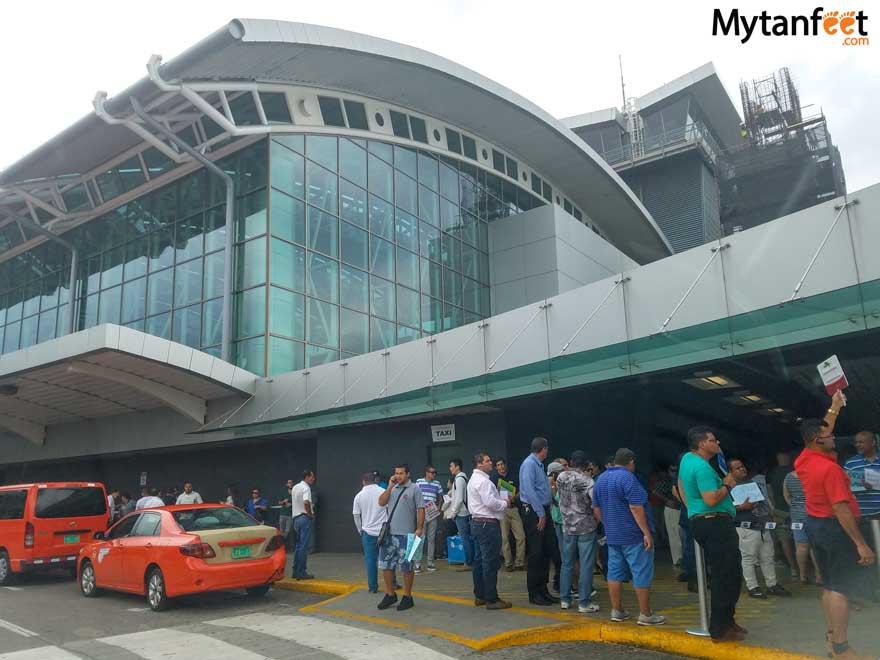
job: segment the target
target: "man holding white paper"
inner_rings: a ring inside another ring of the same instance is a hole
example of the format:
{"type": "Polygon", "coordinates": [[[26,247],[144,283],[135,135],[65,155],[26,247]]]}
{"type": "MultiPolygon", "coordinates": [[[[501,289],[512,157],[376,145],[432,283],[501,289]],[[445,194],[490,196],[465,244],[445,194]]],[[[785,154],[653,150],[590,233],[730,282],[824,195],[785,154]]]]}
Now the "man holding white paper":
{"type": "Polygon", "coordinates": [[[727,464],[737,483],[731,492],[737,513],[735,518],[740,544],[743,574],[750,597],[764,600],[770,595],[787,597],[792,594],[777,582],[774,545],[771,530],[766,528],[767,523],[773,523],[773,514],[766,494],[756,482],[749,478],[747,469],[743,461],[738,459],[730,459],[727,464]],[[756,569],[760,564],[766,585],[766,591],[761,588],[757,578],[756,569]]]}
{"type": "Polygon", "coordinates": [[[472,570],[475,600],[475,605],[480,606],[485,605],[487,610],[498,610],[511,608],[511,603],[500,599],[497,592],[497,575],[501,562],[501,532],[500,523],[512,500],[501,496],[488,475],[494,467],[490,456],[479,451],[474,457],[474,470],[467,486],[468,504],[471,515],[471,531],[474,543],[474,556],[472,570]]]}
{"type": "Polygon", "coordinates": [[[410,480],[410,467],[403,463],[395,467],[395,473],[390,479],[387,487],[378,498],[378,506],[388,508],[388,534],[379,534],[383,537],[378,560],[378,568],[383,571],[385,595],[377,607],[381,610],[385,610],[398,601],[394,588],[394,570],[399,567],[404,576],[404,594],[396,609],[402,611],[413,607],[412,590],[414,579],[414,564],[406,558],[410,534],[418,537],[422,537],[425,515],[424,500],[420,488],[410,480]]]}

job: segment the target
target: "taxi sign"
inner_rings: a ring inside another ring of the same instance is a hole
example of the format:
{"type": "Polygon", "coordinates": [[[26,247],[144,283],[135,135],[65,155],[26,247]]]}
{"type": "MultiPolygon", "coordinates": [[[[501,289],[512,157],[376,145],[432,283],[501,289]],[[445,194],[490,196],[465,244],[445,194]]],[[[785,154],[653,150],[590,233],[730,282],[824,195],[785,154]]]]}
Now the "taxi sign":
{"type": "Polygon", "coordinates": [[[848,381],[839,360],[836,355],[832,355],[817,366],[820,375],[823,383],[828,394],[832,396],[838,391],[842,390],[849,386],[848,381]]]}

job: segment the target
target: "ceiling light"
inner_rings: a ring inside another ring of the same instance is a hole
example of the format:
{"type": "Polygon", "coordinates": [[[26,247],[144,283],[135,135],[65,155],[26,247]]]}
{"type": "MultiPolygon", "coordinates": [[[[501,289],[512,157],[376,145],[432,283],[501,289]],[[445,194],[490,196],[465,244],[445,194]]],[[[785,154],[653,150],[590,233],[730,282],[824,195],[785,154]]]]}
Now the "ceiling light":
{"type": "Polygon", "coordinates": [[[750,402],[760,402],[763,398],[758,395],[753,394],[749,394],[741,397],[743,399],[750,402]]]}
{"type": "Polygon", "coordinates": [[[731,382],[722,376],[717,375],[701,378],[705,381],[719,387],[724,387],[729,385],[731,382]]]}
{"type": "Polygon", "coordinates": [[[775,414],[780,414],[785,412],[783,408],[775,407],[777,408],[769,408],[768,411],[775,414]]]}

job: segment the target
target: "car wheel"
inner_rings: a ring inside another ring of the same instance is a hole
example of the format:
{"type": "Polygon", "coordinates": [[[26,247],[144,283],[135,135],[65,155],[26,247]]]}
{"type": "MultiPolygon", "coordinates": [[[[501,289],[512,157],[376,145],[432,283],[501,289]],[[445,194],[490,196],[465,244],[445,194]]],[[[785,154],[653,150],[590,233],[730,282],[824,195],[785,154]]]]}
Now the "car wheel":
{"type": "Polygon", "coordinates": [[[14,581],[14,575],[11,569],[11,565],[8,554],[5,550],[0,550],[0,586],[9,585],[14,581]]]}
{"type": "Polygon", "coordinates": [[[97,596],[99,592],[96,583],[95,571],[91,562],[87,560],[83,562],[80,571],[80,576],[79,580],[81,592],[83,596],[88,598],[97,596]]]}
{"type": "Polygon", "coordinates": [[[250,587],[246,588],[246,592],[249,596],[256,597],[265,596],[268,592],[271,586],[267,585],[259,585],[261,586],[250,587]]]}
{"type": "Polygon", "coordinates": [[[150,608],[154,611],[161,611],[166,609],[169,605],[170,600],[166,593],[164,578],[162,571],[158,568],[154,568],[149,574],[147,581],[147,598],[150,608]]]}

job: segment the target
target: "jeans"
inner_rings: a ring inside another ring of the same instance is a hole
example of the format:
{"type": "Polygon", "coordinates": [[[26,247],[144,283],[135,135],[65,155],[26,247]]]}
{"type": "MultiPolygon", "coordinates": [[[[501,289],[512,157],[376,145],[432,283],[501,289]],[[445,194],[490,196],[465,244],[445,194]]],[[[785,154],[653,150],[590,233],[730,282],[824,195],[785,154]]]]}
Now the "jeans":
{"type": "Polygon", "coordinates": [[[739,548],[739,540],[733,520],[729,517],[718,516],[713,518],[691,518],[690,522],[694,537],[700,544],[705,554],[706,563],[710,572],[710,595],[711,601],[709,631],[713,638],[718,638],[734,626],[736,605],[740,595],[742,576],[741,554],[739,548]]]}
{"type": "Polygon", "coordinates": [[[575,560],[579,557],[580,571],[578,589],[579,603],[584,606],[590,602],[590,595],[593,589],[593,577],[596,552],[596,536],[595,532],[577,535],[563,534],[562,569],[560,581],[560,600],[567,603],[571,601],[570,595],[574,570],[575,560]]]}
{"type": "Polygon", "coordinates": [[[474,543],[472,538],[470,529],[471,525],[471,519],[469,515],[467,516],[455,516],[455,522],[462,542],[465,558],[465,565],[472,566],[474,559],[474,543]]]}
{"type": "Polygon", "coordinates": [[[543,530],[539,530],[537,526],[539,519],[534,510],[530,507],[524,508],[524,524],[526,535],[527,569],[527,588],[530,599],[548,593],[549,565],[555,547],[555,532],[548,505],[544,510],[544,518],[546,523],[543,530]]]}
{"type": "Polygon", "coordinates": [[[471,532],[474,544],[474,553],[472,573],[475,598],[491,603],[495,602],[499,599],[497,591],[497,575],[501,562],[501,540],[500,523],[476,522],[471,521],[471,532]]]}
{"type": "Polygon", "coordinates": [[[417,559],[418,564],[426,551],[429,565],[434,563],[436,551],[436,541],[438,524],[440,516],[424,523],[424,532],[422,537],[424,540],[417,559]]]}
{"type": "Polygon", "coordinates": [[[313,525],[313,520],[307,515],[300,515],[294,519],[293,526],[297,539],[294,555],[293,574],[294,578],[306,576],[306,567],[310,544],[313,525]]]}
{"type": "Polygon", "coordinates": [[[694,540],[692,529],[690,524],[686,507],[683,505],[679,511],[679,525],[681,529],[682,539],[682,556],[681,567],[683,574],[687,577],[688,581],[696,581],[696,566],[694,540]]]}
{"type": "Polygon", "coordinates": [[[369,591],[372,593],[378,593],[378,568],[377,564],[378,558],[378,554],[377,537],[369,535],[366,531],[361,531],[361,537],[369,591]]]}

